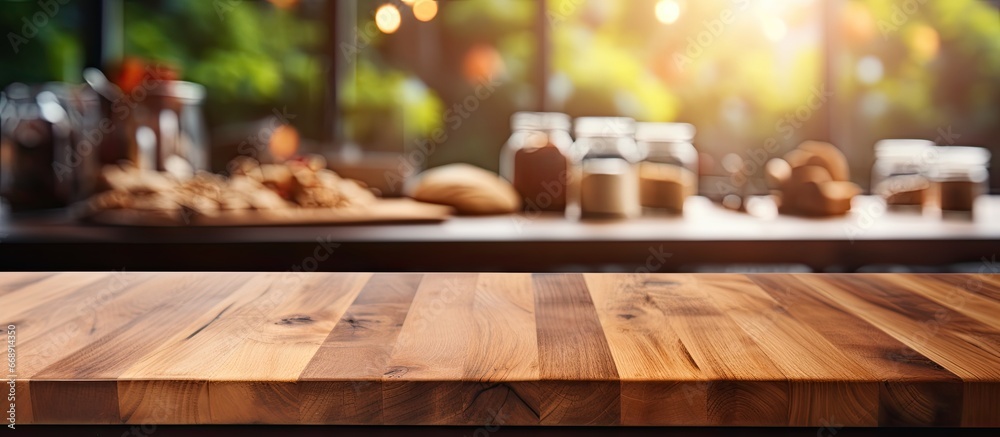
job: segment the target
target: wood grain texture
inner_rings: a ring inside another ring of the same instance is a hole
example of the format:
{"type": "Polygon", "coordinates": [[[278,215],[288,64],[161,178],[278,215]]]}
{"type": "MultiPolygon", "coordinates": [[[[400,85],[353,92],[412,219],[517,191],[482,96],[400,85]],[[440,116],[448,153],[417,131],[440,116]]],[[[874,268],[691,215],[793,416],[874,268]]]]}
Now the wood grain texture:
{"type": "Polygon", "coordinates": [[[608,425],[620,422],[620,384],[615,364],[596,310],[583,276],[578,274],[535,274],[533,279],[539,358],[540,423],[547,425],[608,425]]]}
{"type": "Polygon", "coordinates": [[[371,278],[318,350],[300,376],[299,383],[301,387],[300,414],[302,423],[323,424],[383,423],[382,377],[387,372],[389,358],[423,276],[418,274],[400,274],[396,275],[377,275],[371,278]]]}
{"type": "Polygon", "coordinates": [[[794,278],[760,275],[750,278],[772,296],[781,306],[782,310],[813,329],[838,348],[856,358],[872,375],[876,385],[878,409],[844,409],[851,404],[833,405],[818,413],[829,423],[835,418],[838,422],[872,426],[877,425],[926,426],[935,424],[934,415],[919,417],[913,414],[919,410],[912,402],[912,396],[891,389],[899,384],[915,388],[924,387],[928,384],[955,388],[960,386],[961,379],[928,358],[844,308],[836,301],[812,292],[805,284],[794,278]],[[899,420],[908,415],[908,420],[899,420]]]}
{"type": "Polygon", "coordinates": [[[882,408],[879,418],[880,424],[894,425],[919,423],[940,426],[1000,426],[1000,414],[989,410],[997,405],[1000,394],[997,384],[1000,379],[1000,332],[975,317],[981,313],[970,302],[969,288],[951,285],[945,292],[935,292],[936,299],[927,297],[927,286],[920,287],[921,291],[909,291],[912,277],[897,275],[795,275],[818,293],[836,302],[963,380],[962,386],[938,381],[916,381],[909,383],[884,381],[879,391],[881,399],[892,399],[896,408],[882,408]]]}
{"type": "Polygon", "coordinates": [[[0,322],[18,325],[18,423],[168,424],[265,423],[496,426],[500,425],[861,426],[1000,426],[1000,280],[988,275],[481,274],[125,273],[0,273],[0,322]]]}

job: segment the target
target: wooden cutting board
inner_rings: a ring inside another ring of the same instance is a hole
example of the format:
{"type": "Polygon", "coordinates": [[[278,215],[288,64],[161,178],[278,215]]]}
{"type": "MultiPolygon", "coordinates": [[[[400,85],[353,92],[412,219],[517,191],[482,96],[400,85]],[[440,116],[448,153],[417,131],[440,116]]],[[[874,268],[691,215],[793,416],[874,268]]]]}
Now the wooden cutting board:
{"type": "Polygon", "coordinates": [[[144,273],[0,273],[0,325],[17,325],[17,423],[78,423],[181,424],[276,423],[394,425],[586,425],[779,426],[817,427],[828,431],[854,426],[1000,426],[1000,277],[993,275],[750,275],[596,274],[144,273]]]}
{"type": "Polygon", "coordinates": [[[181,212],[145,211],[133,210],[105,210],[86,217],[86,220],[100,224],[126,226],[155,226],[159,227],[190,226],[216,227],[221,226],[280,226],[303,225],[336,225],[390,223],[430,223],[446,221],[454,211],[450,207],[420,202],[409,199],[380,199],[373,204],[359,208],[330,209],[326,208],[291,208],[279,210],[257,210],[223,211],[211,216],[181,212]]]}

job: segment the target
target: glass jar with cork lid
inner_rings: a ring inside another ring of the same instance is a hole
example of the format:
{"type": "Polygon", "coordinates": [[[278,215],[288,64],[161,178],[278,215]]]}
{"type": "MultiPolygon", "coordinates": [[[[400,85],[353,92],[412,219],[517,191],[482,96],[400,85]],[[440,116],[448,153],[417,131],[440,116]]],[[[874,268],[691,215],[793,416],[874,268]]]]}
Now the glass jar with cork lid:
{"type": "Polygon", "coordinates": [[[624,117],[583,117],[576,120],[576,141],[573,147],[575,178],[579,181],[573,203],[582,218],[633,218],[641,213],[639,194],[637,165],[645,155],[634,139],[635,123],[633,119],[624,117]]]}
{"type": "Polygon", "coordinates": [[[529,212],[546,211],[564,212],[567,202],[567,195],[569,180],[569,152],[572,142],[569,132],[571,122],[568,115],[559,113],[518,112],[511,117],[512,134],[501,150],[500,174],[512,184],[521,197],[524,209],[529,212]]]}
{"type": "Polygon", "coordinates": [[[682,212],[686,198],[697,194],[698,184],[698,155],[692,143],[695,133],[694,125],[684,123],[637,123],[635,136],[639,146],[647,151],[647,157],[639,164],[639,188],[641,205],[648,210],[678,214],[682,212]]]}

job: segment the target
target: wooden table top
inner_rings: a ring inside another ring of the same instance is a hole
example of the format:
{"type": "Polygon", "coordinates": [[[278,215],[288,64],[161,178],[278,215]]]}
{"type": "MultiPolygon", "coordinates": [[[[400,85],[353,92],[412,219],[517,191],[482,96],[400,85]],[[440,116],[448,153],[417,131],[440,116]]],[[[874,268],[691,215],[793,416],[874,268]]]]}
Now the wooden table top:
{"type": "Polygon", "coordinates": [[[267,423],[437,425],[741,425],[833,427],[842,426],[1000,426],[1000,276],[988,275],[488,274],[253,273],[4,273],[0,274],[0,323],[15,325],[17,423],[267,423]]]}

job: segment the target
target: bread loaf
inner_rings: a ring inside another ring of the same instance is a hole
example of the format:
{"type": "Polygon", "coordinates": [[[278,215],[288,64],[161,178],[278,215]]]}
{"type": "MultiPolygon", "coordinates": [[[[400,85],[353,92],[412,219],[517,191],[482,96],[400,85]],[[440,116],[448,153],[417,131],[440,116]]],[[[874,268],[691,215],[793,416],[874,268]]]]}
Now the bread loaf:
{"type": "Polygon", "coordinates": [[[418,201],[452,206],[458,214],[473,215],[505,214],[517,211],[521,206],[519,195],[510,184],[495,174],[469,164],[451,164],[428,170],[419,175],[414,183],[408,187],[407,194],[418,201]]]}

